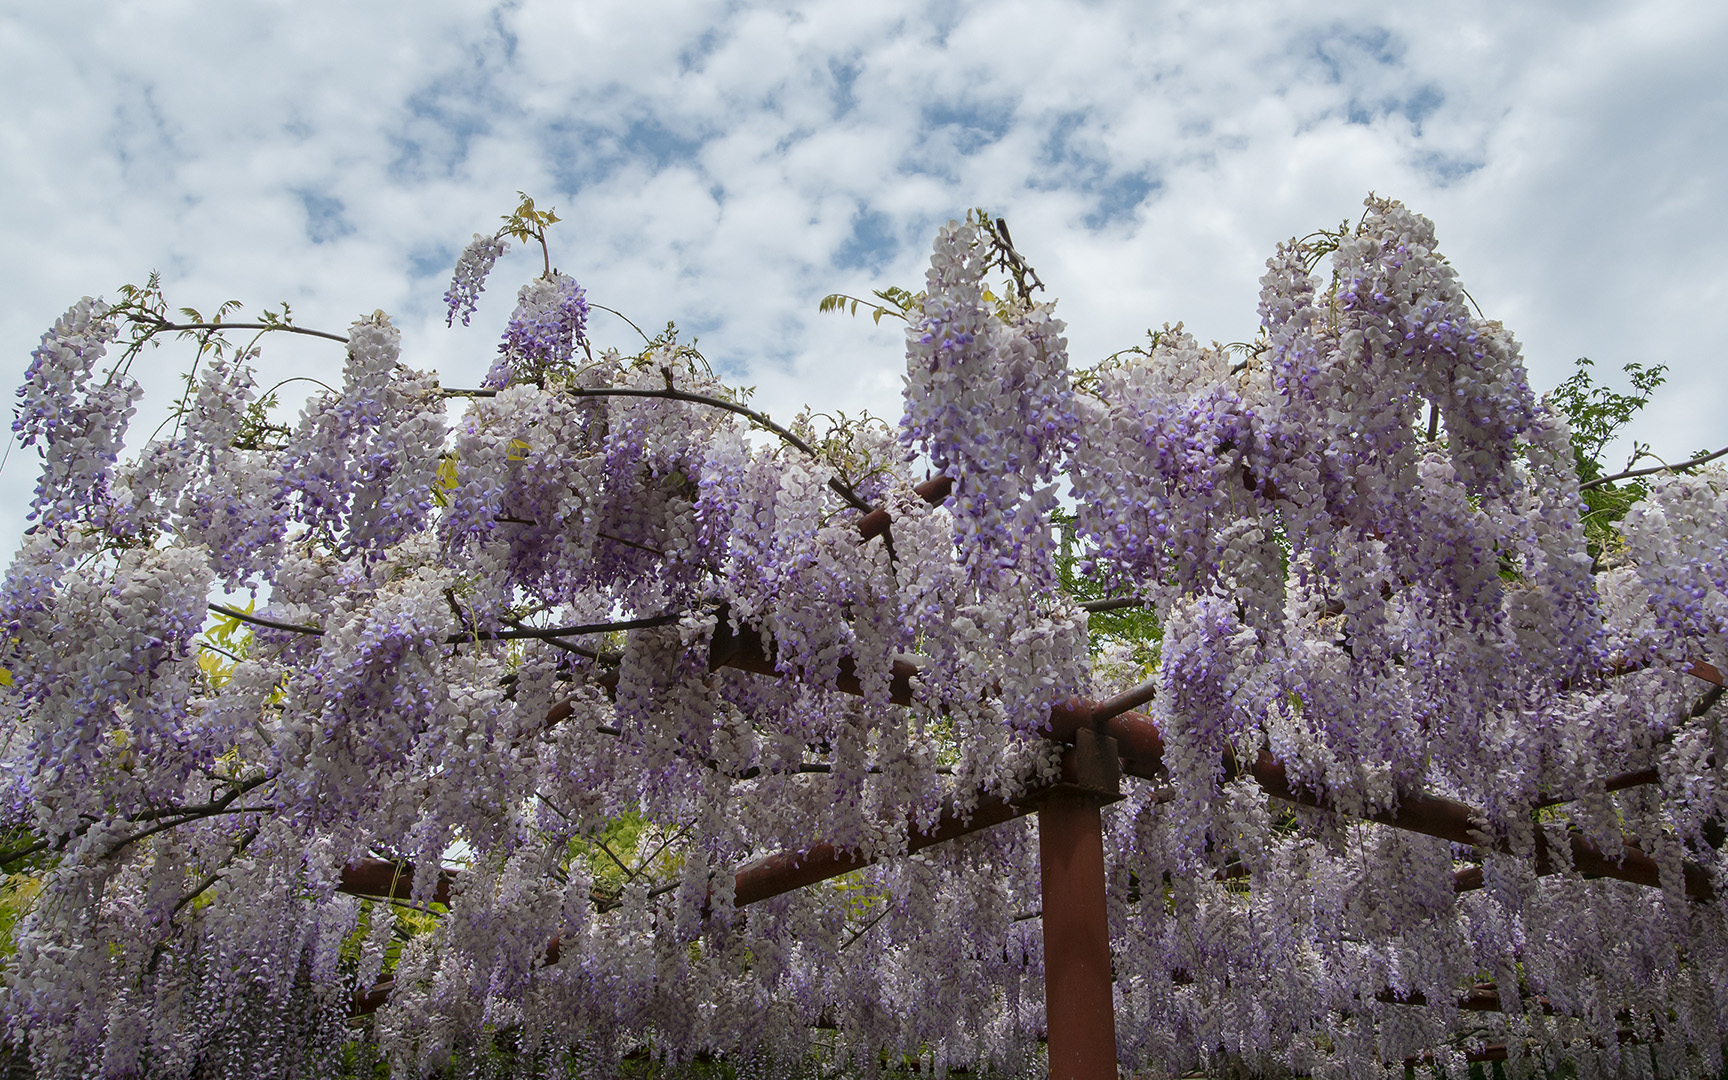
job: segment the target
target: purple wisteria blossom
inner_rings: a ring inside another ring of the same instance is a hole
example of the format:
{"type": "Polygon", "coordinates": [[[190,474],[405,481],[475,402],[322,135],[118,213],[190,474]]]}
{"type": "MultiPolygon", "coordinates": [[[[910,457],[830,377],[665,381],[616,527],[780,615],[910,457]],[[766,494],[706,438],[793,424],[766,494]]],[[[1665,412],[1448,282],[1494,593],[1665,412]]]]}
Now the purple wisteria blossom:
{"type": "Polygon", "coordinates": [[[507,325],[497,358],[484,381],[487,387],[500,388],[514,382],[539,382],[570,371],[576,347],[585,342],[586,323],[589,312],[584,290],[569,276],[553,271],[551,275],[537,279],[520,289],[517,306],[507,325]]]}
{"type": "Polygon", "coordinates": [[[926,282],[926,299],[907,331],[906,409],[901,424],[902,441],[928,454],[932,467],[955,479],[953,506],[962,558],[981,582],[1009,569],[1028,570],[1048,582],[1051,532],[1042,524],[1055,504],[1054,477],[1071,445],[1075,424],[1062,322],[1053,317],[1052,305],[1020,301],[1011,315],[998,314],[984,297],[984,276],[992,255],[973,224],[951,223],[940,231],[926,282]]]}
{"type": "Polygon", "coordinates": [[[508,242],[499,236],[475,233],[472,241],[459,256],[451,283],[443,297],[448,307],[447,326],[452,326],[458,317],[466,327],[475,311],[486,279],[498,258],[508,250],[508,242]]]}
{"type": "Polygon", "coordinates": [[[355,549],[378,549],[405,539],[424,524],[434,505],[433,489],[446,430],[443,405],[434,377],[400,365],[400,333],[381,311],[352,325],[342,392],[309,402],[285,451],[282,475],[286,489],[295,499],[295,519],[355,549]]]}
{"type": "Polygon", "coordinates": [[[28,517],[48,525],[77,520],[103,523],[109,507],[108,482],[142,389],[124,370],[100,371],[98,366],[118,329],[108,304],[86,297],[66,312],[45,335],[34,353],[17,396],[21,400],[11,429],[25,446],[41,445],[44,464],[28,517]]]}

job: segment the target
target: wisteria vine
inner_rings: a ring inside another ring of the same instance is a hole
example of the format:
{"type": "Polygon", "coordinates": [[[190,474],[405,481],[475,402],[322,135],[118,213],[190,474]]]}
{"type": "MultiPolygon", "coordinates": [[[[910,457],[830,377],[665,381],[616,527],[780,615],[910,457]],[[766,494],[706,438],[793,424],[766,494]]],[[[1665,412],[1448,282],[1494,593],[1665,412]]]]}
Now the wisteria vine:
{"type": "Polygon", "coordinates": [[[1037,833],[1026,821],[1079,725],[1116,733],[1128,779],[1103,819],[1120,1065],[1126,1073],[1369,1076],[1504,1057],[1526,1076],[1563,1065],[1581,1075],[1718,1074],[1728,1030],[1728,947],[1722,671],[1728,670],[1728,473],[1703,455],[1677,470],[1592,476],[1588,490],[1632,480],[1622,519],[1590,528],[1568,413],[1533,392],[1508,329],[1475,312],[1425,217],[1372,197],[1359,224],[1279,245],[1262,280],[1259,338],[1237,350],[1199,343],[1178,324],[1090,369],[1070,364],[1063,324],[1001,222],[978,214],[940,229],[923,289],[876,294],[908,324],[902,421],[770,421],[670,329],[629,353],[591,341],[587,290],[551,264],[550,213],[524,202],[462,253],[445,301],[465,325],[512,238],[542,246],[482,389],[452,392],[403,361],[400,332],[382,311],[347,328],[343,379],[284,420],[257,381],[262,334],[304,330],[287,316],[169,320],[155,286],[72,305],[33,354],[12,430],[43,459],[28,532],[0,587],[0,1057],[47,1077],[614,1075],[628,1062],[773,1076],[964,1069],[1019,1077],[1045,1068],[1037,833]],[[192,336],[199,359],[172,425],[126,450],[140,390],[126,366],[144,341],[192,336]]]}

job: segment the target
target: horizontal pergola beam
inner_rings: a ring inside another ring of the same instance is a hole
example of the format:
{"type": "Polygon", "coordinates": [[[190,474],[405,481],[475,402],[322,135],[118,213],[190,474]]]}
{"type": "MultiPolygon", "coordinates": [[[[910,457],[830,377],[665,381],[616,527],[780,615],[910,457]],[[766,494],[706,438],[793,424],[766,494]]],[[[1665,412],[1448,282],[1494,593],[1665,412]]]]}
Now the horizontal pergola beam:
{"type": "MultiPolygon", "coordinates": [[[[1402,793],[1393,807],[1352,816],[1322,794],[1292,783],[1287,765],[1263,749],[1246,767],[1227,749],[1222,763],[1225,777],[1250,776],[1271,798],[1368,820],[1399,829],[1504,854],[1515,854],[1507,840],[1485,838],[1479,824],[1485,817],[1465,803],[1419,791],[1402,793]]],[[[1100,703],[1078,698],[1052,707],[1047,732],[1050,739],[1072,746],[1080,730],[1091,730],[1116,740],[1123,774],[1149,779],[1163,779],[1163,741],[1155,723],[1143,714],[1125,711],[1153,696],[1148,686],[1100,703]]],[[[1656,863],[1632,841],[1626,840],[1618,857],[1610,857],[1584,837],[1573,834],[1570,844],[1573,865],[1582,873],[1658,887],[1656,863]]],[[[759,634],[747,627],[733,629],[723,618],[716,626],[710,652],[711,668],[726,667],[776,677],[784,675],[767,651],[759,634]]],[[[912,703],[912,683],[919,670],[908,661],[894,661],[890,700],[897,705],[912,703]]],[[[1716,895],[1707,869],[1689,860],[1684,867],[1687,896],[1696,901],[1709,901],[1716,895]]],[[[843,657],[833,688],[851,695],[863,694],[852,659],[843,657]]],[[[1544,834],[1537,832],[1534,852],[1539,869],[1555,865],[1544,834]]]]}

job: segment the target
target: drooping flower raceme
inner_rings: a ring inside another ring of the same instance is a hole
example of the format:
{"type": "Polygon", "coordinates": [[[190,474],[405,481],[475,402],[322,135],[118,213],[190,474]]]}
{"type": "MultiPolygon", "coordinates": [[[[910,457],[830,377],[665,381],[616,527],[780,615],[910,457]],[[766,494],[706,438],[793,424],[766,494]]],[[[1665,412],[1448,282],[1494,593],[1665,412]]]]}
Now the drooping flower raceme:
{"type": "Polygon", "coordinates": [[[906,410],[901,424],[903,441],[927,454],[934,469],[954,479],[953,509],[962,558],[978,581],[986,580],[1004,568],[1028,568],[1047,579],[1051,531],[1043,524],[1055,502],[1054,476],[1068,449],[1074,427],[1063,324],[1052,316],[1052,305],[1018,301],[1014,310],[999,313],[984,297],[984,276],[992,254],[972,224],[951,223],[939,231],[922,305],[907,327],[906,410]]]}
{"type": "Polygon", "coordinates": [[[497,358],[488,374],[485,386],[500,388],[513,382],[530,381],[541,382],[552,376],[566,374],[572,362],[575,348],[584,341],[588,308],[584,290],[569,276],[555,271],[521,287],[517,306],[507,325],[497,358]]]}
{"type": "Polygon", "coordinates": [[[198,546],[127,550],[112,567],[93,559],[72,570],[56,591],[48,619],[19,626],[20,657],[12,663],[14,717],[27,722],[10,732],[20,743],[14,761],[27,763],[39,827],[53,837],[76,833],[81,815],[136,814],[160,799],[178,797],[190,773],[204,756],[227,748],[201,745],[193,712],[197,684],[192,639],[203,623],[210,578],[204,553],[198,546]]]}
{"type": "Polygon", "coordinates": [[[486,279],[499,257],[508,250],[508,242],[500,236],[477,234],[459,257],[451,283],[444,296],[448,308],[447,325],[453,325],[457,317],[467,326],[476,308],[486,279]]]}
{"type": "Polygon", "coordinates": [[[246,431],[257,396],[252,353],[235,359],[219,355],[208,357],[167,436],[155,439],[117,471],[114,516],[118,526],[135,535],[154,535],[166,529],[188,545],[202,545],[211,559],[213,569],[229,590],[259,583],[266,572],[280,561],[288,514],[282,499],[282,475],[278,456],[263,446],[246,444],[246,431]]]}
{"type": "Polygon", "coordinates": [[[1647,592],[1646,606],[1661,634],[1657,639],[1671,656],[1685,653],[1721,666],[1728,658],[1728,538],[1716,526],[1728,507],[1728,483],[1721,472],[1713,469],[1694,476],[1675,477],[1656,484],[1648,500],[1628,513],[1623,528],[1629,554],[1640,569],[1639,578],[1647,592]]]}
{"type": "Polygon", "coordinates": [[[400,333],[381,312],[356,322],[351,329],[343,388],[339,397],[327,396],[308,405],[286,450],[284,472],[287,490],[297,499],[295,516],[301,522],[355,548],[375,548],[401,541],[423,525],[433,505],[432,488],[438,469],[446,428],[436,376],[409,371],[399,363],[400,333]]]}
{"type": "Polygon", "coordinates": [[[18,393],[20,401],[12,429],[25,446],[41,445],[45,465],[31,505],[30,518],[48,526],[76,520],[101,522],[109,507],[108,482],[141,390],[138,383],[121,369],[99,372],[98,367],[118,329],[109,304],[86,297],[67,311],[41,339],[18,393]]]}

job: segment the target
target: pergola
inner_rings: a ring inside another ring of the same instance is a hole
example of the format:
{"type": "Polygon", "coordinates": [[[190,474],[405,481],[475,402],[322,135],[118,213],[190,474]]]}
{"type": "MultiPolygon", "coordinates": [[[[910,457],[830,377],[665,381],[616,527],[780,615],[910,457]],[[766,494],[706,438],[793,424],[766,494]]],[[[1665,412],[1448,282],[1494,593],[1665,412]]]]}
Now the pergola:
{"type": "MultiPolygon", "coordinates": [[[[1073,699],[1050,710],[1045,736],[1062,746],[1060,778],[1011,801],[984,792],[966,806],[951,801],[930,826],[907,825],[906,852],[910,854],[1035,813],[1038,826],[1049,1068],[1055,1080],[1109,1080],[1117,1075],[1113,977],[1106,913],[1106,881],[1101,807],[1122,797],[1122,777],[1162,781],[1164,742],[1154,721],[1136,710],[1155,696],[1147,683],[1104,701],[1073,699]]],[[[734,906],[741,908],[860,869],[874,859],[816,838],[809,845],[756,858],[736,868],[732,882],[734,906]]],[[[1499,854],[1515,854],[1508,841],[1487,839],[1478,826],[1484,815],[1466,803],[1417,790],[1401,792],[1394,807],[1355,815],[1362,820],[1499,854]]],[[[1567,866],[1581,874],[1660,888],[1658,864],[1633,839],[1623,838],[1619,851],[1605,851],[1577,831],[1570,834],[1568,852],[1556,854],[1538,829],[1533,856],[1536,875],[1550,875],[1567,866]]],[[[1220,768],[1225,779],[1250,778],[1273,800],[1349,815],[1325,796],[1292,783],[1285,765],[1266,749],[1246,763],[1227,750],[1220,768]]],[[[709,670],[728,668],[775,678],[786,677],[760,635],[747,626],[735,629],[722,614],[709,644],[709,670]]],[[[417,870],[406,862],[368,858],[343,867],[337,890],[357,897],[411,899],[417,870]]],[[[1679,669],[1711,686],[1691,711],[1701,717],[1721,699],[1725,683],[1723,672],[1703,661],[1688,661],[1679,669]]],[[[1464,989],[1455,1004],[1461,1011],[1502,1012],[1502,998],[1494,983],[1464,989]]],[[[1683,864],[1685,895],[1693,902],[1713,901],[1717,894],[1707,869],[1689,860],[1683,864]]],[[[918,667],[903,659],[894,664],[889,701],[910,706],[918,667]]],[[[1609,777],[1603,787],[1610,793],[1659,782],[1653,766],[1609,777]]],[[[355,1016],[373,1012],[388,998],[394,983],[387,978],[353,999],[355,1016]]],[[[866,541],[889,532],[890,515],[879,507],[860,518],[858,529],[866,541]]],[[[842,659],[832,689],[861,697],[863,690],[851,658],[842,659]]],[[[952,493],[953,481],[942,475],[917,486],[917,493],[934,506],[952,493]]],[[[1483,870],[1476,865],[1456,871],[1453,888],[1458,894],[1484,888],[1483,870]]],[[[448,903],[458,871],[440,870],[432,899],[448,903]]],[[[1427,1004],[1419,992],[1401,995],[1388,988],[1376,997],[1386,1003],[1427,1004]]],[[[1509,1051],[1493,1043],[1466,1056],[1471,1061],[1503,1060],[1509,1051]]],[[[545,716],[548,729],[569,720],[574,710],[563,702],[545,716]]],[[[560,941],[551,936],[542,958],[547,965],[559,962],[560,941]]],[[[1620,1042],[1639,1041],[1632,1029],[1620,1030],[1620,1042]]],[[[609,690],[616,684],[615,673],[598,680],[609,690]]],[[[1568,801],[1557,796],[1538,804],[1542,808],[1568,801]]],[[[1622,665],[1607,675],[1625,674],[1634,667],[1622,665]]]]}

